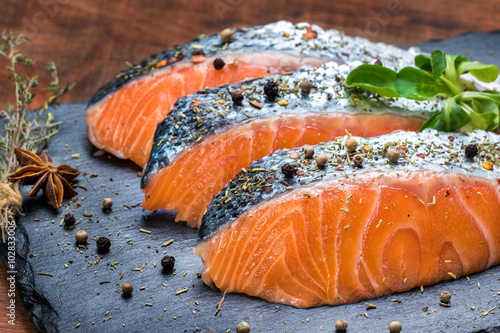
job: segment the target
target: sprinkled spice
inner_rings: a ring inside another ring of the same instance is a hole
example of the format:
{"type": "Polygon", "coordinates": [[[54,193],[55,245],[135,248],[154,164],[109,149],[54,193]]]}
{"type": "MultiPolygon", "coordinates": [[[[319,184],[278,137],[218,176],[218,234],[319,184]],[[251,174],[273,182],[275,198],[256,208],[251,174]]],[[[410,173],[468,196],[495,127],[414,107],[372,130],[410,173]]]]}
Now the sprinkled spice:
{"type": "Polygon", "coordinates": [[[64,223],[66,228],[68,228],[74,226],[76,222],[76,220],[73,214],[65,214],[64,217],[64,223]]]}
{"type": "Polygon", "coordinates": [[[336,330],[339,331],[346,331],[348,326],[348,322],[344,319],[340,319],[336,321],[335,326],[336,330]]]}
{"type": "Polygon", "coordinates": [[[111,244],[110,240],[106,237],[102,236],[97,239],[96,244],[99,249],[103,251],[108,251],[111,245],[111,244]]]}
{"type": "Polygon", "coordinates": [[[311,159],[314,155],[314,148],[312,147],[306,147],[304,150],[305,157],[308,159],[311,159]]]}
{"type": "Polygon", "coordinates": [[[482,167],[487,170],[489,170],[493,169],[493,163],[491,161],[487,161],[482,163],[482,167]]]}
{"type": "Polygon", "coordinates": [[[354,164],[358,167],[361,167],[364,161],[364,157],[358,154],[354,156],[353,159],[354,164]]]}
{"type": "Polygon", "coordinates": [[[472,159],[473,158],[478,155],[478,149],[476,145],[472,144],[468,144],[465,148],[465,154],[466,158],[472,159]]]}
{"type": "Polygon", "coordinates": [[[165,273],[169,273],[172,272],[175,264],[175,259],[173,256],[169,256],[167,255],[163,257],[161,261],[161,264],[165,273]]]}
{"type": "Polygon", "coordinates": [[[317,155],[316,159],[315,159],[318,166],[320,167],[324,167],[326,164],[328,160],[327,156],[324,154],[320,154],[318,155],[317,155]]]}
{"type": "Polygon", "coordinates": [[[309,93],[313,87],[312,83],[308,80],[303,80],[300,85],[300,89],[305,93],[309,93]]]}
{"type": "Polygon", "coordinates": [[[231,29],[227,28],[221,31],[221,41],[224,43],[230,43],[233,39],[233,33],[231,29]]]}
{"type": "Polygon", "coordinates": [[[225,64],[224,60],[220,58],[216,58],[213,62],[213,65],[216,70],[218,70],[222,69],[225,65],[225,64]]]}
{"type": "Polygon", "coordinates": [[[402,328],[402,324],[398,321],[394,321],[389,324],[389,329],[390,333],[397,333],[401,332],[402,328]]]}
{"type": "Polygon", "coordinates": [[[88,234],[87,232],[83,230],[79,230],[75,235],[76,241],[81,244],[82,244],[86,243],[88,238],[88,234]]]}
{"type": "Polygon", "coordinates": [[[451,299],[452,296],[450,292],[448,291],[443,291],[442,293],[441,291],[440,298],[441,302],[445,303],[449,303],[451,299]]]}
{"type": "Polygon", "coordinates": [[[243,94],[242,93],[238,91],[234,91],[231,95],[232,100],[235,105],[241,105],[244,98],[243,94]]]}
{"type": "Polygon", "coordinates": [[[247,323],[243,321],[243,322],[238,323],[236,327],[236,332],[239,333],[249,333],[251,329],[250,325],[247,323]]]}
{"type": "Polygon", "coordinates": [[[395,149],[392,148],[388,150],[386,156],[389,160],[389,161],[396,164],[400,157],[400,153],[395,149]]]}
{"type": "Polygon", "coordinates": [[[283,165],[281,170],[285,177],[290,178],[291,178],[297,173],[297,169],[289,163],[287,163],[283,165]]]}
{"type": "Polygon", "coordinates": [[[130,296],[132,293],[134,288],[133,287],[130,283],[124,283],[122,286],[122,291],[125,296],[130,296]]]}
{"type": "Polygon", "coordinates": [[[356,150],[358,146],[358,142],[354,139],[352,138],[350,138],[346,140],[345,144],[345,148],[350,152],[352,152],[356,150]]]}
{"type": "Polygon", "coordinates": [[[102,205],[104,210],[111,210],[113,204],[113,200],[110,198],[105,198],[104,200],[103,198],[102,205]]]}
{"type": "Polygon", "coordinates": [[[272,81],[269,81],[265,84],[264,89],[264,93],[267,97],[269,100],[274,101],[278,95],[279,91],[278,92],[278,87],[276,83],[272,81]]]}

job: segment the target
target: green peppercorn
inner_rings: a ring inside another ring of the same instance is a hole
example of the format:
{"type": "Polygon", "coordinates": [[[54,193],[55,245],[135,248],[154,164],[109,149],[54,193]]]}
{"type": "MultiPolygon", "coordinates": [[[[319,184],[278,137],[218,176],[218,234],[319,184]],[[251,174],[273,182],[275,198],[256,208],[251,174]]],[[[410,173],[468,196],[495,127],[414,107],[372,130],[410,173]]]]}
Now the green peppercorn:
{"type": "Polygon", "coordinates": [[[402,324],[398,321],[394,321],[389,324],[389,329],[390,333],[397,333],[401,332],[402,328],[402,324]]]}
{"type": "Polygon", "coordinates": [[[113,204],[113,200],[110,198],[105,198],[104,200],[103,198],[102,205],[104,210],[111,210],[113,204]]]}
{"type": "Polygon", "coordinates": [[[306,147],[304,150],[305,157],[308,159],[311,159],[314,155],[314,148],[312,147],[306,147]]]}
{"type": "Polygon", "coordinates": [[[87,232],[83,230],[79,230],[75,235],[75,237],[78,243],[83,244],[85,244],[86,243],[88,238],[88,234],[87,232]]]}
{"type": "Polygon", "coordinates": [[[316,162],[319,167],[324,167],[327,163],[328,159],[326,155],[324,154],[320,154],[316,156],[316,162]]]}
{"type": "Polygon", "coordinates": [[[364,161],[364,157],[359,154],[358,154],[354,156],[353,159],[354,164],[358,167],[361,167],[364,161]]]}
{"type": "Polygon", "coordinates": [[[386,156],[389,160],[389,161],[393,163],[397,163],[400,157],[400,153],[395,149],[392,148],[387,151],[386,156]]]}
{"type": "Polygon", "coordinates": [[[445,303],[449,303],[451,299],[452,296],[450,292],[448,291],[445,291],[441,292],[440,296],[441,302],[445,303]]]}
{"type": "Polygon", "coordinates": [[[340,319],[335,323],[335,327],[337,331],[346,331],[348,326],[348,322],[344,319],[340,319]]]}
{"type": "Polygon", "coordinates": [[[249,333],[251,329],[250,325],[247,323],[243,321],[243,322],[238,323],[236,327],[236,332],[239,333],[249,333]]]}
{"type": "Polygon", "coordinates": [[[313,87],[312,83],[308,80],[303,80],[300,85],[300,89],[305,93],[309,93],[313,87]]]}
{"type": "Polygon", "coordinates": [[[355,139],[351,138],[348,138],[345,143],[345,147],[349,152],[353,152],[357,149],[358,145],[358,143],[355,139]]]}
{"type": "Polygon", "coordinates": [[[124,283],[122,286],[122,291],[125,296],[130,296],[132,293],[134,288],[133,287],[130,283],[124,283]]]}
{"type": "Polygon", "coordinates": [[[230,43],[233,39],[233,33],[231,29],[225,28],[227,29],[222,30],[221,33],[221,41],[224,43],[230,43]]]}

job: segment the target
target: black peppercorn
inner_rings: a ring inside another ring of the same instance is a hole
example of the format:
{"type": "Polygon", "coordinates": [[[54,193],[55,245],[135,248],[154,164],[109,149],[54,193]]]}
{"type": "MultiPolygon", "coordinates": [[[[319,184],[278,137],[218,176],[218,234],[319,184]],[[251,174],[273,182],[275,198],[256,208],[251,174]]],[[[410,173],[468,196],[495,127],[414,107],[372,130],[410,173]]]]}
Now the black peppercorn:
{"type": "Polygon", "coordinates": [[[267,97],[270,100],[274,101],[278,95],[278,87],[276,83],[272,81],[269,81],[265,84],[264,89],[264,93],[267,97]]]}
{"type": "Polygon", "coordinates": [[[106,251],[110,249],[111,244],[110,240],[106,237],[99,237],[96,242],[96,244],[99,249],[99,250],[106,251]]]}
{"type": "Polygon", "coordinates": [[[478,151],[478,147],[473,144],[470,144],[465,147],[465,154],[466,158],[472,159],[473,158],[477,155],[478,151]]]}
{"type": "Polygon", "coordinates": [[[224,60],[220,58],[216,58],[213,63],[214,68],[217,70],[218,70],[222,69],[225,65],[225,64],[224,60]]]}
{"type": "Polygon", "coordinates": [[[163,268],[164,272],[168,273],[172,272],[175,264],[175,259],[173,256],[169,256],[167,255],[163,257],[161,261],[161,264],[163,268]]]}
{"type": "Polygon", "coordinates": [[[297,169],[295,167],[288,163],[287,163],[282,166],[282,172],[285,176],[286,177],[291,178],[297,173],[297,169]]]}
{"type": "Polygon", "coordinates": [[[244,98],[241,92],[236,91],[231,94],[231,96],[232,100],[235,105],[241,105],[244,98]]]}
{"type": "Polygon", "coordinates": [[[65,214],[64,217],[64,223],[67,228],[71,227],[75,225],[76,220],[73,214],[65,214]]]}

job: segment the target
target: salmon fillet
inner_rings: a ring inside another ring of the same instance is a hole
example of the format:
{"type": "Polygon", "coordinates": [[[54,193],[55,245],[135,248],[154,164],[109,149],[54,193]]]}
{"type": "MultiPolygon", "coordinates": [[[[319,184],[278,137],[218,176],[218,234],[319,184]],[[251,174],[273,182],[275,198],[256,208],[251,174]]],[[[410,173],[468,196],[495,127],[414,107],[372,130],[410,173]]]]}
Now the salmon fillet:
{"type": "Polygon", "coordinates": [[[185,221],[193,228],[199,227],[203,214],[210,201],[227,183],[252,162],[280,149],[297,147],[331,141],[336,137],[344,135],[346,129],[354,135],[369,137],[390,133],[396,130],[418,130],[425,119],[432,114],[439,102],[435,101],[420,103],[401,99],[386,101],[365,93],[349,93],[342,84],[350,69],[359,63],[340,65],[329,63],[314,69],[302,69],[288,76],[276,75],[239,84],[211,89],[180,99],[172,113],[159,124],[153,142],[152,153],[143,173],[142,188],[144,194],[143,209],[154,211],[160,209],[177,210],[176,221],[185,221]],[[263,86],[270,81],[279,84],[281,96],[275,101],[269,100],[263,93],[263,86]],[[229,91],[244,90],[245,99],[241,106],[233,104],[229,91]],[[303,94],[298,87],[304,79],[308,79],[315,87],[309,94],[303,94]]]}
{"type": "Polygon", "coordinates": [[[454,134],[441,136],[435,131],[427,131],[422,134],[401,133],[360,141],[373,149],[363,155],[367,158],[362,168],[338,162],[336,158],[348,154],[340,145],[345,139],[313,148],[316,154],[325,152],[331,159],[327,166],[321,170],[304,160],[289,158],[292,153],[301,150],[282,150],[254,163],[236,178],[213,199],[199,231],[199,242],[195,252],[203,260],[202,280],[224,292],[236,292],[298,307],[345,304],[428,285],[481,271],[500,262],[500,175],[496,170],[472,167],[482,160],[487,151],[498,168],[500,154],[499,135],[478,131],[469,136],[454,134]],[[399,148],[404,156],[397,164],[388,163],[382,152],[392,146],[399,148]],[[481,154],[473,160],[463,158],[464,146],[471,143],[478,145],[481,154]],[[299,170],[293,178],[283,176],[278,170],[285,163],[293,163],[299,170]],[[249,186],[263,179],[267,190],[249,186]]]}
{"type": "Polygon", "coordinates": [[[144,166],[148,159],[154,132],[158,123],[167,115],[178,98],[196,92],[201,89],[231,83],[236,83],[248,78],[262,77],[269,74],[292,71],[303,65],[317,66],[328,61],[345,62],[349,60],[358,60],[366,62],[373,62],[378,59],[388,63],[393,63],[398,67],[412,63],[415,52],[381,44],[371,43],[364,39],[347,37],[337,31],[325,31],[318,27],[313,26],[318,35],[312,40],[307,40],[304,36],[306,24],[296,25],[284,21],[264,26],[235,30],[232,43],[222,44],[219,34],[201,37],[183,45],[175,46],[164,52],[153,56],[119,73],[92,97],[87,108],[88,139],[98,148],[103,149],[120,158],[130,159],[140,166],[144,166]],[[213,61],[217,58],[222,58],[226,65],[220,69],[215,69],[213,61]]]}

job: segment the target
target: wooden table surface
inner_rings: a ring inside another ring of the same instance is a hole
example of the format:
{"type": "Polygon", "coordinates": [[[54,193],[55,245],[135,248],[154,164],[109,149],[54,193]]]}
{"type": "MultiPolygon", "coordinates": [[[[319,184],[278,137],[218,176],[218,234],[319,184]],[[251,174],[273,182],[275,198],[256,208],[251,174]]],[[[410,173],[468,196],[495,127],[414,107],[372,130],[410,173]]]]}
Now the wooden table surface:
{"type": "MultiPolygon", "coordinates": [[[[323,27],[344,30],[347,34],[362,36],[374,41],[381,41],[403,46],[415,44],[431,39],[445,39],[467,32],[475,31],[486,32],[500,29],[500,21],[496,16],[500,11],[500,0],[484,0],[480,2],[468,0],[336,0],[332,1],[320,0],[194,0],[190,1],[174,0],[125,0],[121,1],[77,0],[4,0],[0,14],[0,31],[5,28],[23,32],[33,41],[23,47],[22,51],[30,54],[39,61],[34,70],[39,74],[42,85],[49,82],[42,74],[42,64],[48,61],[55,61],[61,79],[76,84],[74,89],[63,100],[66,104],[87,99],[105,82],[120,70],[126,67],[125,61],[136,62],[176,44],[180,44],[190,40],[201,34],[210,34],[218,32],[224,28],[260,25],[284,19],[294,22],[308,22],[317,24],[323,27]]],[[[9,303],[7,275],[5,265],[0,262],[0,331],[33,332],[35,328],[22,306],[21,299],[16,298],[16,326],[8,324],[7,309],[9,303]]],[[[8,79],[7,62],[0,58],[0,110],[14,101],[14,92],[8,79]]]]}

